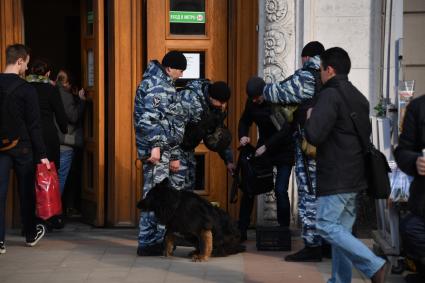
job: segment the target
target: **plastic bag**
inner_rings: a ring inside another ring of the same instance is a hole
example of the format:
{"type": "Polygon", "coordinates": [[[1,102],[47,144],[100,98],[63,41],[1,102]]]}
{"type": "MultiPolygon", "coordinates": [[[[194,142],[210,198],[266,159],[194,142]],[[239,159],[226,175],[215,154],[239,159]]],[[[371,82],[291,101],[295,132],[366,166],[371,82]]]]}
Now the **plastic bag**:
{"type": "Polygon", "coordinates": [[[390,174],[389,172],[390,178],[391,190],[390,199],[394,202],[407,202],[409,197],[409,191],[410,185],[413,179],[413,177],[406,174],[399,169],[395,163],[390,162],[391,172],[390,174]]]}
{"type": "Polygon", "coordinates": [[[62,212],[62,207],[58,176],[56,168],[53,162],[50,162],[51,169],[47,169],[46,164],[37,164],[36,173],[35,192],[36,190],[36,214],[40,219],[46,220],[56,215],[60,215],[62,212]]]}

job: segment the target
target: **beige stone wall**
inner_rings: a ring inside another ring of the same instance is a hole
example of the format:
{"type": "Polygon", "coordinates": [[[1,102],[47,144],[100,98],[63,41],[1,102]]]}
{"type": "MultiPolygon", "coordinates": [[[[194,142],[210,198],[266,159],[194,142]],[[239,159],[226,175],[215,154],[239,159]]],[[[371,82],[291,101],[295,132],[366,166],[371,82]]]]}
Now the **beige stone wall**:
{"type": "Polygon", "coordinates": [[[409,0],[404,2],[403,25],[403,61],[402,59],[403,69],[402,75],[405,80],[415,80],[415,96],[421,95],[425,94],[425,27],[425,1],[421,0],[409,0]]]}

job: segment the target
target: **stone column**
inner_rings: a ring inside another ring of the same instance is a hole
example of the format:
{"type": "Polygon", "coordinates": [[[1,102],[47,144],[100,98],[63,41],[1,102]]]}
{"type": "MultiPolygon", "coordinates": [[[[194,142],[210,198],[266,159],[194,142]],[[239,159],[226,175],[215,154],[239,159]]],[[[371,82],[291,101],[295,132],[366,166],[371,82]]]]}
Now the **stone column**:
{"type": "MultiPolygon", "coordinates": [[[[283,80],[294,72],[296,62],[295,57],[295,0],[259,0],[260,13],[259,18],[259,76],[263,77],[267,83],[279,81],[283,80]]],[[[277,225],[275,198],[274,193],[272,192],[267,194],[258,196],[257,201],[257,225],[277,225]]]]}

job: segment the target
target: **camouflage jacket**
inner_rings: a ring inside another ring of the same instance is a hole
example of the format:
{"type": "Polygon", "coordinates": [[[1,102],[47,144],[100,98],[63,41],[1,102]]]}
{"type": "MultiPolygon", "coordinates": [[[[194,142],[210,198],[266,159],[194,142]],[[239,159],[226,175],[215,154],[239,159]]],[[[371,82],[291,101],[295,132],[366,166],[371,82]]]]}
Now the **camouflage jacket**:
{"type": "MultiPolygon", "coordinates": [[[[186,126],[189,123],[196,123],[200,122],[205,112],[208,111],[207,107],[211,107],[208,98],[208,88],[211,83],[209,80],[195,80],[189,82],[184,89],[180,91],[183,109],[184,117],[184,122],[186,126]]],[[[233,163],[233,155],[230,147],[223,152],[218,152],[218,153],[225,163],[233,163]]],[[[221,125],[224,125],[226,115],[223,115],[222,118],[221,125]]]]}
{"type": "Polygon", "coordinates": [[[135,130],[137,151],[139,160],[150,156],[151,149],[155,147],[160,147],[162,151],[171,150],[171,160],[175,160],[179,159],[179,155],[178,146],[182,140],[184,131],[183,110],[180,97],[176,91],[172,78],[167,75],[158,61],[155,60],[150,62],[143,76],[143,79],[137,89],[136,93],[134,111],[134,126],[135,130]]]}
{"type": "Polygon", "coordinates": [[[304,101],[309,99],[313,97],[315,93],[315,80],[314,75],[307,69],[314,69],[319,70],[320,66],[320,56],[316,56],[311,58],[303,64],[303,67],[297,70],[293,75],[286,79],[280,82],[266,84],[263,92],[265,100],[273,103],[290,104],[300,104],[304,101]]]}

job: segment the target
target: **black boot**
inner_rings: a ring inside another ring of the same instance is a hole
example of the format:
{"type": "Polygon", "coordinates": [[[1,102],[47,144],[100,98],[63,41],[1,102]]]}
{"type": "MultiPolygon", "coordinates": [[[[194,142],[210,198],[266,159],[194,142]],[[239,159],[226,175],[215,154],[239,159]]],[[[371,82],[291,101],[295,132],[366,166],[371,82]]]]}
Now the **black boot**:
{"type": "Polygon", "coordinates": [[[241,230],[240,233],[240,243],[242,243],[246,241],[247,239],[247,230],[245,229],[243,230],[241,230]]]}
{"type": "Polygon", "coordinates": [[[322,256],[325,258],[330,258],[328,259],[332,258],[332,247],[331,245],[326,243],[327,244],[322,244],[322,256]]]}
{"type": "Polygon", "coordinates": [[[140,245],[137,249],[137,255],[140,256],[162,256],[164,253],[164,248],[162,243],[158,243],[156,244],[144,247],[140,247],[140,245]]]}
{"type": "Polygon", "coordinates": [[[322,251],[321,246],[315,247],[308,247],[306,246],[301,250],[293,254],[289,255],[285,257],[285,261],[292,262],[318,262],[322,261],[322,251]]]}

